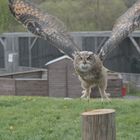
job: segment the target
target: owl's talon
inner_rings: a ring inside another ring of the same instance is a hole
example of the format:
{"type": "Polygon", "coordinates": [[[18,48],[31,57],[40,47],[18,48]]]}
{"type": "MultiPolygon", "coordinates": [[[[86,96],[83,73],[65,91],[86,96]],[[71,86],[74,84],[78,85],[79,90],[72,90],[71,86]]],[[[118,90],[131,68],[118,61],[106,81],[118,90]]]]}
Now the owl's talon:
{"type": "Polygon", "coordinates": [[[82,99],[86,97],[86,95],[84,93],[80,98],[82,99]]]}
{"type": "Polygon", "coordinates": [[[106,101],[111,102],[111,99],[109,98],[106,99],[108,100],[106,101]]]}

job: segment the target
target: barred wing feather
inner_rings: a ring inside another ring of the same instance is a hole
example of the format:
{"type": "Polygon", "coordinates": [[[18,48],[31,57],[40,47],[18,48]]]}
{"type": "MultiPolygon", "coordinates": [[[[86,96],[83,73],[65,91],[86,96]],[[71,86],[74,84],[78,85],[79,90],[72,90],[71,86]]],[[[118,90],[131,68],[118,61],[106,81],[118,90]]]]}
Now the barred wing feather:
{"type": "Polygon", "coordinates": [[[104,61],[105,59],[110,52],[122,42],[122,40],[123,40],[131,33],[140,26],[140,0],[137,1],[137,2],[120,17],[118,19],[116,22],[116,23],[113,28],[112,33],[110,37],[106,43],[104,44],[99,53],[99,55],[104,61]]]}
{"type": "Polygon", "coordinates": [[[79,50],[76,44],[73,39],[67,31],[64,25],[60,20],[53,16],[48,14],[41,11],[30,3],[22,0],[9,0],[9,7],[11,12],[16,19],[21,23],[31,32],[39,37],[49,41],[51,43],[58,49],[62,52],[73,58],[72,54],[75,51],[79,50]]]}

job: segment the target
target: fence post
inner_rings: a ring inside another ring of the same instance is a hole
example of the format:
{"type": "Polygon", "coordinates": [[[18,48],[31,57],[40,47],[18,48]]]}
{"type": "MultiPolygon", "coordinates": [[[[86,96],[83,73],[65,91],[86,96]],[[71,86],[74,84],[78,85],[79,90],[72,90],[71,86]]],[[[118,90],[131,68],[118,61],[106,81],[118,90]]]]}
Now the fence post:
{"type": "Polygon", "coordinates": [[[116,140],[116,136],[115,119],[115,110],[111,109],[97,109],[99,110],[95,110],[87,112],[82,113],[82,140],[116,140]]]}

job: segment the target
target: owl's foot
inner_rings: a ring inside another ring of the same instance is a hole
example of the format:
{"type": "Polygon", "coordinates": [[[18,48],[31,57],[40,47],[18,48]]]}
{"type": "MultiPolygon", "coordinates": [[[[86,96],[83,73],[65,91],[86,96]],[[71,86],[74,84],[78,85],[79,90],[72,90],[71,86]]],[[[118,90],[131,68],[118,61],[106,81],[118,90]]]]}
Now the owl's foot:
{"type": "Polygon", "coordinates": [[[111,103],[111,99],[109,98],[101,98],[101,102],[104,103],[111,103]]]}
{"type": "Polygon", "coordinates": [[[107,101],[110,102],[111,102],[111,99],[109,98],[111,94],[110,93],[106,93],[105,96],[107,101]]]}
{"type": "Polygon", "coordinates": [[[83,100],[85,100],[89,102],[90,101],[90,97],[86,95],[82,95],[80,99],[83,100]]]}
{"type": "Polygon", "coordinates": [[[86,91],[84,90],[82,91],[83,95],[79,98],[86,98],[87,96],[86,91]]]}
{"type": "Polygon", "coordinates": [[[88,95],[84,94],[79,98],[86,98],[87,96],[88,95]]]}
{"type": "Polygon", "coordinates": [[[109,99],[110,93],[106,93],[103,98],[102,96],[101,98],[101,102],[111,102],[111,101],[110,97],[109,99]]]}
{"type": "Polygon", "coordinates": [[[111,99],[110,98],[106,98],[107,102],[111,102],[111,99]]]}

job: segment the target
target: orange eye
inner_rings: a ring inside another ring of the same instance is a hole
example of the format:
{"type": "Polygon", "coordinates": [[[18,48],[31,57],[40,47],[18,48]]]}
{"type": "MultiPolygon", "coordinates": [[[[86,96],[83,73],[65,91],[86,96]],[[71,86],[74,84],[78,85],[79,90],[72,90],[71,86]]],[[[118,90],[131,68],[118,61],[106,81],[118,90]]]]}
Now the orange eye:
{"type": "Polygon", "coordinates": [[[86,58],[88,59],[86,60],[91,60],[92,57],[90,56],[86,58]]]}

